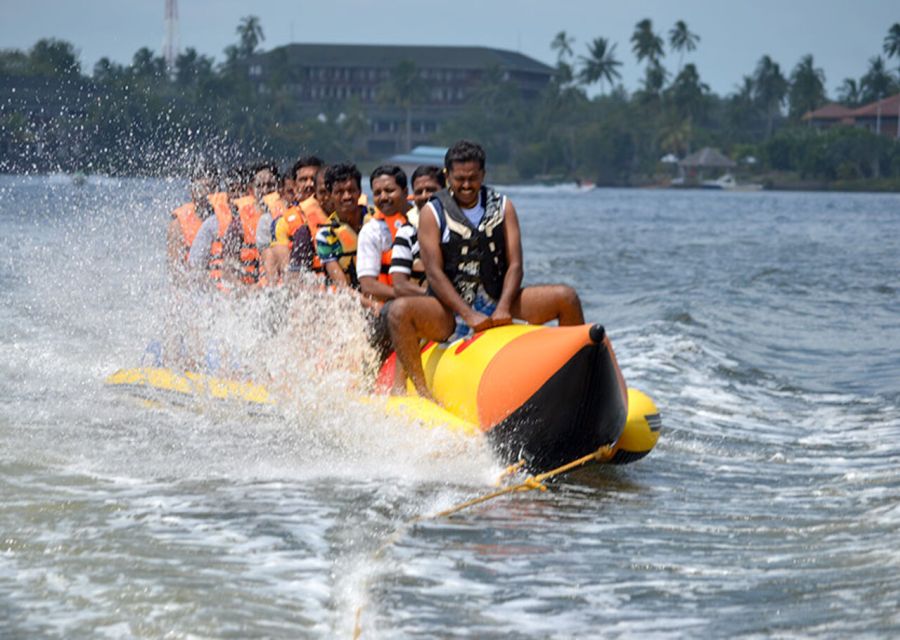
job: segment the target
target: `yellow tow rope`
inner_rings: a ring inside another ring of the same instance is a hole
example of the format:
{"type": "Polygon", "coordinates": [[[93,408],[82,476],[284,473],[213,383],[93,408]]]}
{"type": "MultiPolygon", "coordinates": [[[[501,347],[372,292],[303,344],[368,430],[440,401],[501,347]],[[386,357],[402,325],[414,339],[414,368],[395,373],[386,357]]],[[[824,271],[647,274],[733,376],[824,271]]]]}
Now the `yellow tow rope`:
{"type": "MultiPolygon", "coordinates": [[[[572,470],[594,461],[607,461],[612,457],[613,445],[607,445],[591,453],[546,472],[528,477],[520,483],[502,488],[463,502],[434,514],[426,516],[417,516],[407,522],[386,541],[375,553],[372,557],[377,558],[381,556],[387,548],[394,544],[408,527],[422,521],[450,516],[472,506],[483,503],[495,498],[512,493],[523,492],[534,490],[546,491],[547,487],[543,483],[544,481],[572,470]]],[[[362,634],[361,618],[363,606],[356,609],[353,636],[353,640],[358,640],[362,634]]],[[[524,466],[525,461],[521,460],[510,466],[501,474],[501,478],[514,473],[524,466]]]]}

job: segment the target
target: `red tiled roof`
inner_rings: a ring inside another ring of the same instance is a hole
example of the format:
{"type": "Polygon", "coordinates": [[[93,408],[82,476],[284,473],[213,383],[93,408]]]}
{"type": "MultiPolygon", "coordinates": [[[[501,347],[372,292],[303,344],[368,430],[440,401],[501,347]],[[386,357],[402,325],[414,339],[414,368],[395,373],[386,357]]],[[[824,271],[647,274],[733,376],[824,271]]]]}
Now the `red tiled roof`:
{"type": "Polygon", "coordinates": [[[813,111],[808,112],[802,116],[802,120],[840,120],[850,115],[854,110],[837,103],[829,103],[813,111]]]}
{"type": "Polygon", "coordinates": [[[854,118],[865,117],[877,117],[880,108],[881,116],[896,115],[900,112],[900,94],[894,95],[858,108],[850,112],[850,116],[854,118]]]}

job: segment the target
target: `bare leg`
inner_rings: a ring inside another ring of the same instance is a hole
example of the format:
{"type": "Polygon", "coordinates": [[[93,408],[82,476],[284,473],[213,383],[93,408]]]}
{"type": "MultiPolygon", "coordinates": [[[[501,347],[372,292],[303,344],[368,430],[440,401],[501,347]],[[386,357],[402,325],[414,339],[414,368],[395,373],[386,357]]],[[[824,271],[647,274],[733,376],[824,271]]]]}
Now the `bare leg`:
{"type": "Polygon", "coordinates": [[[393,303],[388,313],[388,321],[392,342],[397,354],[398,362],[409,375],[419,395],[425,398],[433,399],[427,386],[419,349],[419,338],[437,341],[442,341],[452,333],[455,326],[453,316],[437,299],[429,296],[397,298],[393,303]]]}
{"type": "Polygon", "coordinates": [[[404,367],[400,362],[398,357],[395,361],[394,378],[392,387],[390,391],[391,395],[404,395],[406,391],[406,383],[407,375],[404,367]]]}
{"type": "Polygon", "coordinates": [[[531,324],[543,324],[557,319],[560,326],[567,326],[584,324],[584,318],[580,300],[576,292],[571,287],[564,285],[539,285],[524,288],[511,306],[510,312],[513,317],[525,320],[531,324]]]}

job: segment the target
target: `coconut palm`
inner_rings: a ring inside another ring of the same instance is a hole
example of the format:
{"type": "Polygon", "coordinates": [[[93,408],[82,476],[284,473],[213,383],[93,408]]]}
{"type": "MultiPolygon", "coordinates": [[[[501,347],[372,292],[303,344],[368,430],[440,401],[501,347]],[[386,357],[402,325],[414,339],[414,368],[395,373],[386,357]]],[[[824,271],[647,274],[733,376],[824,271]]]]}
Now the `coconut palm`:
{"type": "Polygon", "coordinates": [[[571,58],[573,54],[572,46],[576,39],[567,35],[565,31],[559,31],[556,35],[550,45],[551,49],[557,52],[557,61],[560,62],[566,57],[571,58]]]}
{"type": "Polygon", "coordinates": [[[679,54],[678,73],[680,73],[682,65],[684,53],[694,51],[701,37],[691,32],[690,32],[686,24],[683,20],[679,20],[669,32],[669,44],[672,51],[677,51],[679,54]]]}
{"type": "Polygon", "coordinates": [[[888,58],[896,57],[900,58],[900,23],[894,23],[889,30],[887,35],[884,40],[883,47],[884,52],[888,58]]]}
{"type": "Polygon", "coordinates": [[[243,17],[237,28],[236,32],[239,37],[239,52],[242,57],[247,58],[254,54],[258,45],[265,40],[264,34],[258,16],[250,16],[243,17]]]}
{"type": "Polygon", "coordinates": [[[589,56],[578,56],[582,63],[582,67],[578,74],[579,81],[585,85],[590,85],[596,82],[600,82],[602,88],[604,81],[612,86],[614,81],[622,76],[617,68],[623,64],[615,58],[615,52],[616,44],[610,45],[606,38],[598,37],[588,44],[589,56]]]}
{"type": "Polygon", "coordinates": [[[800,118],[804,113],[816,109],[826,101],[825,86],[825,75],[822,69],[815,67],[812,55],[805,55],[794,68],[791,74],[789,95],[790,115],[794,118],[800,118]]]}
{"type": "Polygon", "coordinates": [[[632,47],[633,51],[640,63],[646,58],[650,63],[658,63],[660,59],[664,54],[662,38],[654,33],[652,27],[652,21],[645,18],[636,24],[635,30],[631,37],[632,47]]]}
{"type": "Polygon", "coordinates": [[[869,61],[869,68],[867,72],[860,80],[860,87],[861,99],[863,103],[875,101],[892,94],[896,88],[896,83],[891,75],[886,68],[883,58],[880,56],[874,56],[869,61]]]}
{"type": "Polygon", "coordinates": [[[647,64],[641,92],[644,99],[654,99],[659,98],[668,77],[668,72],[659,62],[647,64]]]}
{"type": "Polygon", "coordinates": [[[767,139],[771,136],[775,115],[779,113],[781,106],[784,102],[788,89],[788,82],[781,73],[780,66],[767,55],[764,55],[757,65],[753,78],[755,91],[754,96],[757,102],[766,111],[767,121],[765,138],[767,139]]]}
{"type": "Polygon", "coordinates": [[[846,106],[851,107],[858,106],[861,102],[860,98],[861,94],[859,85],[855,79],[851,78],[846,78],[838,90],[838,100],[846,106]]]}
{"type": "Polygon", "coordinates": [[[695,122],[702,118],[708,103],[707,97],[710,91],[709,86],[701,81],[695,65],[688,63],[674,80],[668,92],[679,114],[695,122]]]}

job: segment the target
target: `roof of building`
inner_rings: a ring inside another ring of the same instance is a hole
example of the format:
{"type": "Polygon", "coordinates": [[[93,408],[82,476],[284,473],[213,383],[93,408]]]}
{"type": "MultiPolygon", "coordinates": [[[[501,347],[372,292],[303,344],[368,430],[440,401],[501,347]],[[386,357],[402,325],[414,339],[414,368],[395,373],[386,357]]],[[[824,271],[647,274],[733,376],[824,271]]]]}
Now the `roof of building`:
{"type": "Polygon", "coordinates": [[[714,148],[707,147],[687,156],[678,163],[683,167],[701,167],[724,168],[731,168],[736,166],[735,162],[714,148]]]}
{"type": "Polygon", "coordinates": [[[854,110],[838,103],[829,103],[817,109],[808,112],[802,116],[802,120],[840,120],[850,115],[854,110]]]}
{"type": "Polygon", "coordinates": [[[853,118],[866,117],[878,117],[879,111],[882,117],[889,115],[891,116],[900,114],[900,94],[897,94],[863,106],[851,111],[848,115],[853,118]]]}
{"type": "Polygon", "coordinates": [[[554,72],[553,68],[541,62],[517,52],[485,47],[451,46],[336,44],[303,43],[287,45],[273,49],[260,56],[264,58],[272,54],[285,55],[296,64],[314,66],[392,68],[405,61],[412,61],[420,68],[465,69],[496,67],[503,69],[549,74],[554,72]]]}
{"type": "Polygon", "coordinates": [[[393,155],[387,161],[396,164],[421,165],[434,165],[442,167],[444,163],[444,159],[448,149],[447,147],[424,146],[417,146],[408,153],[393,155]]]}

